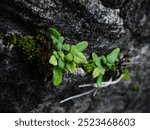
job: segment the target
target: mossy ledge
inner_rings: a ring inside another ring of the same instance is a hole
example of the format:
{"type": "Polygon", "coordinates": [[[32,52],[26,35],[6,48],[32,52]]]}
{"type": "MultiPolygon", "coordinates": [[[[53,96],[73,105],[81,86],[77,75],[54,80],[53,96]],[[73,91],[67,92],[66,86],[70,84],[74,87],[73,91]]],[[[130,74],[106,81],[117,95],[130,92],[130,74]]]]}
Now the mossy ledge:
{"type": "Polygon", "coordinates": [[[32,35],[19,36],[15,34],[11,34],[8,39],[8,45],[16,45],[19,50],[23,55],[25,59],[26,59],[30,62],[36,66],[41,75],[45,77],[49,77],[52,72],[52,66],[53,65],[49,64],[49,58],[51,57],[53,50],[53,45],[49,36],[48,36],[44,33],[38,33],[38,34],[31,36],[32,35]]]}

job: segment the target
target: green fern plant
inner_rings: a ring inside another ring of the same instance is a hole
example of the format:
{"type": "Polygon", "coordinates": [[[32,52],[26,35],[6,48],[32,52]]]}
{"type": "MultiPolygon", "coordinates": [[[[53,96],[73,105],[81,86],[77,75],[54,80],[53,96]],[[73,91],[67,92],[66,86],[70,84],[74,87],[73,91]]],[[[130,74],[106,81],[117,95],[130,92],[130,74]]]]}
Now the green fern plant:
{"type": "Polygon", "coordinates": [[[53,73],[53,77],[52,81],[54,86],[59,86],[62,81],[63,73],[65,69],[71,73],[75,73],[77,71],[77,67],[82,64],[87,64],[88,62],[86,58],[82,52],[88,47],[88,43],[85,41],[79,43],[75,45],[71,45],[64,42],[64,37],[62,37],[58,31],[53,28],[49,28],[48,31],[52,39],[54,47],[55,47],[56,51],[54,51],[52,56],[50,58],[49,63],[53,65],[54,66],[53,73]]]}
{"type": "Polygon", "coordinates": [[[54,86],[58,86],[62,82],[63,76],[63,72],[66,70],[70,72],[71,73],[73,73],[77,71],[78,66],[83,66],[84,71],[88,73],[91,73],[93,78],[97,80],[96,81],[97,87],[100,87],[102,83],[104,75],[109,71],[115,69],[113,68],[117,68],[116,64],[115,64],[120,52],[120,48],[116,48],[106,56],[102,55],[103,56],[99,56],[95,53],[92,53],[92,59],[86,59],[85,54],[84,56],[83,51],[88,47],[88,43],[85,41],[79,43],[75,45],[68,44],[64,42],[64,38],[57,30],[53,28],[49,28],[48,31],[48,32],[50,35],[53,42],[53,44],[56,50],[54,51],[52,56],[50,58],[49,63],[53,65],[54,66],[53,73],[53,77],[52,81],[54,86]]]}
{"type": "MultiPolygon", "coordinates": [[[[120,53],[120,48],[116,48],[106,55],[99,56],[95,53],[93,52],[91,56],[87,59],[85,55],[84,56],[84,52],[88,46],[88,42],[84,41],[80,42],[76,44],[72,44],[66,43],[64,37],[54,28],[48,28],[48,31],[45,33],[48,33],[51,39],[51,40],[44,35],[43,34],[39,34],[36,36],[29,36],[29,35],[22,37],[19,38],[14,35],[11,35],[10,39],[10,43],[12,44],[16,44],[29,61],[34,62],[36,58],[38,66],[41,67],[40,70],[44,70],[43,72],[47,75],[45,71],[49,73],[50,73],[52,69],[53,75],[52,82],[54,86],[59,86],[61,83],[63,79],[63,75],[66,70],[70,73],[74,73],[76,72],[78,67],[82,67],[85,72],[91,74],[91,76],[95,79],[97,87],[100,88],[104,79],[105,75],[107,75],[110,71],[114,71],[118,70],[117,61],[118,58],[120,53]],[[45,50],[46,47],[46,52],[45,50]]],[[[124,68],[122,76],[123,75],[122,79],[127,80],[129,79],[129,72],[126,68],[125,70],[124,68]]]]}
{"type": "Polygon", "coordinates": [[[106,56],[102,55],[103,56],[98,56],[96,53],[92,53],[92,59],[89,60],[88,64],[84,65],[85,72],[86,71],[90,73],[91,73],[93,78],[97,80],[96,81],[97,87],[100,87],[102,83],[103,79],[103,78],[105,74],[106,73],[111,70],[113,71],[116,66],[116,64],[115,63],[118,58],[120,51],[120,49],[119,48],[115,48],[114,50],[107,55],[106,56]]]}

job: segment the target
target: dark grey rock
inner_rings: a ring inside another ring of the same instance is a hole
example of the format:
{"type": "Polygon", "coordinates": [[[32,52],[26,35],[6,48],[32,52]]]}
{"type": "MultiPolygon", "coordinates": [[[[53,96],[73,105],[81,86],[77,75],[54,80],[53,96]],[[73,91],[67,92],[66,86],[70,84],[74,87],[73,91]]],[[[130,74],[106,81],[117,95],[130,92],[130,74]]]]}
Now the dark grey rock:
{"type": "Polygon", "coordinates": [[[150,112],[150,61],[149,63],[150,56],[150,21],[149,14],[150,2],[147,0],[140,0],[134,1],[122,0],[91,0],[35,0],[4,0],[0,2],[0,81],[0,112],[150,112]],[[6,47],[5,44],[4,36],[9,35],[11,33],[17,33],[23,35],[28,34],[32,34],[43,29],[44,30],[51,26],[55,27],[65,36],[67,41],[71,43],[83,40],[89,41],[89,47],[87,52],[87,56],[94,51],[100,54],[104,54],[113,48],[120,47],[123,53],[131,57],[131,62],[136,62],[136,64],[130,64],[129,68],[131,75],[131,79],[128,81],[123,81],[116,85],[103,89],[97,93],[95,97],[91,95],[84,96],[84,97],[69,101],[63,104],[59,104],[59,101],[63,100],[63,99],[76,94],[87,91],[87,89],[79,89],[77,85],[92,82],[90,78],[79,74],[75,75],[71,75],[65,74],[63,84],[58,88],[54,88],[51,84],[40,77],[37,73],[38,73],[30,63],[24,59],[15,46],[10,47],[6,47]]]}
{"type": "Polygon", "coordinates": [[[101,0],[101,1],[104,6],[117,9],[123,6],[127,1],[128,0],[101,0]]]}

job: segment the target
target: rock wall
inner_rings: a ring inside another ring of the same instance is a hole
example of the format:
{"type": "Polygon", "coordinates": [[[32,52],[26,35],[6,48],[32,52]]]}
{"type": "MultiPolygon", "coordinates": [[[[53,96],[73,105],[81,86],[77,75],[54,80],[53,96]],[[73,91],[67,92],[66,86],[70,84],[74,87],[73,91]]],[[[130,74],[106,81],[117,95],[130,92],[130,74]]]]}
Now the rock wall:
{"type": "Polygon", "coordinates": [[[150,45],[150,4],[149,0],[121,0],[56,0],[1,0],[0,3],[0,76],[0,112],[150,112],[150,61],[149,63],[150,55],[150,45]],[[97,93],[95,97],[89,95],[61,104],[58,102],[67,97],[86,91],[88,89],[78,89],[79,84],[87,83],[91,80],[88,76],[76,75],[72,75],[72,76],[65,74],[64,80],[61,86],[57,88],[52,87],[50,83],[40,78],[29,62],[24,59],[15,46],[12,46],[8,48],[5,45],[5,41],[4,37],[12,33],[17,33],[21,35],[29,34],[33,34],[38,31],[46,29],[49,27],[55,27],[66,37],[66,41],[71,43],[83,40],[87,40],[89,44],[87,55],[94,51],[100,54],[104,54],[113,48],[120,47],[123,53],[128,55],[132,61],[129,67],[131,78],[130,80],[125,82],[123,81],[116,85],[114,85],[104,89],[97,93]]]}

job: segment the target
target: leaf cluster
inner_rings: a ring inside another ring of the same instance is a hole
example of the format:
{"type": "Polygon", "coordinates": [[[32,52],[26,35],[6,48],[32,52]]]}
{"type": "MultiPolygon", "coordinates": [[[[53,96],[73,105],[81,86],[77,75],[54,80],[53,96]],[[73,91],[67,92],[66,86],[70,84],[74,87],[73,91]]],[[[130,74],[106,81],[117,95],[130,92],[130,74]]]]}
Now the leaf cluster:
{"type": "Polygon", "coordinates": [[[99,56],[95,53],[92,53],[92,61],[95,65],[92,67],[90,71],[92,72],[92,77],[96,79],[97,87],[100,87],[102,83],[103,78],[106,72],[110,70],[112,70],[116,67],[115,64],[116,61],[119,55],[120,51],[120,50],[121,49],[117,48],[115,49],[107,55],[106,56],[102,55],[103,56],[99,56]]]}
{"type": "Polygon", "coordinates": [[[62,81],[63,73],[65,69],[71,73],[75,73],[77,71],[77,67],[82,64],[87,64],[88,62],[86,58],[83,53],[84,50],[88,47],[88,43],[85,41],[79,43],[75,45],[70,45],[72,44],[65,43],[64,38],[57,30],[53,28],[49,28],[48,31],[49,35],[50,34],[53,44],[55,48],[55,50],[50,58],[49,63],[53,65],[54,66],[53,73],[53,77],[52,81],[54,86],[59,86],[62,81]]]}
{"type": "Polygon", "coordinates": [[[91,73],[93,78],[96,79],[97,87],[100,87],[102,84],[103,78],[106,72],[112,70],[117,67],[116,65],[116,61],[118,58],[120,52],[120,48],[116,48],[110,52],[110,53],[105,56],[104,55],[100,56],[99,57],[96,53],[92,53],[92,58],[87,60],[83,52],[88,46],[88,43],[85,41],[79,43],[75,45],[72,45],[64,42],[64,38],[57,30],[53,28],[49,28],[48,31],[48,32],[50,35],[54,45],[55,46],[55,50],[50,58],[49,63],[53,65],[54,66],[53,73],[53,77],[52,81],[54,86],[58,86],[62,82],[63,72],[66,70],[72,73],[76,72],[77,68],[80,65],[85,67],[83,67],[86,73],[91,73]]]}

